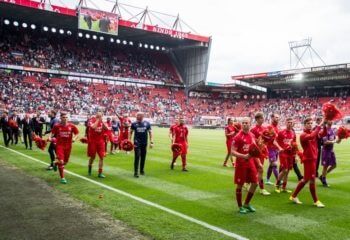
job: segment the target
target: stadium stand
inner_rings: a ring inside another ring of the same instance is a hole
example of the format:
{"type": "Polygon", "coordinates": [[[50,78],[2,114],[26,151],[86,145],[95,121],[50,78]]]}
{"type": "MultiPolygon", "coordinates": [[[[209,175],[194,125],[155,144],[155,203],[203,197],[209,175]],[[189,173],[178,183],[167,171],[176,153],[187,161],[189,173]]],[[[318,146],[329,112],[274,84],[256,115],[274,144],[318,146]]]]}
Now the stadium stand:
{"type": "Polygon", "coordinates": [[[15,109],[25,112],[47,111],[52,108],[71,112],[72,114],[85,115],[91,114],[101,109],[106,115],[111,115],[116,111],[127,112],[132,115],[141,110],[147,112],[149,117],[158,123],[168,123],[179,114],[184,114],[190,124],[200,124],[200,116],[220,116],[223,124],[228,116],[240,117],[248,114],[252,117],[256,111],[263,111],[267,119],[272,112],[279,113],[284,118],[290,116],[296,116],[299,123],[307,115],[317,115],[321,113],[322,103],[331,101],[339,107],[344,114],[350,115],[350,104],[347,100],[349,91],[345,89],[329,92],[334,97],[315,97],[310,91],[311,97],[293,98],[293,96],[264,99],[238,99],[231,96],[215,93],[206,93],[192,92],[188,98],[185,97],[185,92],[180,88],[129,85],[121,84],[93,83],[81,80],[68,80],[64,78],[46,76],[42,74],[32,75],[28,72],[18,73],[1,71],[0,76],[0,107],[8,109],[15,109]]]}
{"type": "Polygon", "coordinates": [[[160,52],[150,51],[126,46],[120,47],[116,44],[113,45],[108,42],[94,45],[83,40],[77,41],[71,38],[54,36],[54,37],[19,32],[15,34],[7,34],[0,37],[0,63],[7,64],[11,64],[21,66],[60,70],[73,71],[81,73],[88,73],[119,77],[159,81],[167,83],[181,83],[180,78],[168,57],[164,54],[160,52]]]}

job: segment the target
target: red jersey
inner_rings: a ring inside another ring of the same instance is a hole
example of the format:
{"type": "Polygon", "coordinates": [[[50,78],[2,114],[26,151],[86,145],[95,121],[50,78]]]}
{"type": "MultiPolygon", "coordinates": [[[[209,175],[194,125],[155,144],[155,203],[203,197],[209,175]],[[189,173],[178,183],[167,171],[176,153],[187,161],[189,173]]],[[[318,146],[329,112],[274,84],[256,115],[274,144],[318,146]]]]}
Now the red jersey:
{"type": "MultiPolygon", "coordinates": [[[[285,130],[283,130],[279,132],[276,140],[279,145],[280,146],[285,150],[291,150],[291,146],[292,142],[296,142],[296,136],[293,130],[283,129],[285,130]]],[[[293,155],[292,151],[283,151],[283,153],[289,155],[293,155]]]]}
{"type": "Polygon", "coordinates": [[[255,139],[258,139],[262,134],[265,129],[266,128],[261,125],[256,125],[249,131],[254,135],[255,139]]]}
{"type": "Polygon", "coordinates": [[[314,161],[317,159],[318,153],[318,136],[321,129],[318,125],[313,131],[309,130],[304,130],[304,131],[300,136],[300,142],[303,149],[303,161],[314,161]]]}
{"type": "Polygon", "coordinates": [[[112,122],[111,121],[107,122],[109,121],[106,122],[107,127],[106,134],[108,135],[112,133],[112,122]]]}
{"type": "MultiPolygon", "coordinates": [[[[232,134],[230,133],[236,132],[236,128],[232,125],[227,125],[225,128],[225,134],[232,134]]],[[[233,139],[236,134],[235,134],[228,136],[226,135],[226,141],[228,142],[232,142],[233,139]]]]}
{"type": "Polygon", "coordinates": [[[72,140],[73,134],[77,135],[79,132],[76,126],[70,123],[65,124],[67,125],[62,125],[61,123],[57,123],[53,128],[51,132],[54,135],[57,140],[57,145],[66,145],[70,146],[72,144],[72,140]]]}
{"type": "Polygon", "coordinates": [[[129,135],[129,129],[130,131],[129,127],[121,127],[120,130],[120,136],[122,136],[122,138],[127,139],[129,135]]]}
{"type": "Polygon", "coordinates": [[[128,138],[128,135],[131,124],[131,120],[127,117],[119,117],[120,125],[120,135],[125,136],[125,138],[128,138]]]}
{"type": "MultiPolygon", "coordinates": [[[[232,147],[233,145],[235,149],[236,147],[237,152],[243,154],[248,154],[250,145],[254,142],[254,135],[250,132],[246,133],[242,131],[241,131],[233,138],[232,147]]],[[[236,157],[236,163],[240,165],[240,166],[244,166],[248,167],[249,165],[249,161],[253,161],[253,157],[248,160],[236,157]]]]}
{"type": "Polygon", "coordinates": [[[175,125],[171,125],[169,130],[172,136],[174,136],[174,134],[175,128],[179,125],[177,124],[173,124],[175,125]]]}
{"type": "Polygon", "coordinates": [[[278,150],[278,148],[274,145],[274,141],[278,135],[279,131],[277,124],[272,124],[268,126],[271,127],[272,127],[275,133],[275,138],[273,138],[269,141],[267,143],[267,148],[270,150],[278,150]]]}
{"type": "Polygon", "coordinates": [[[174,130],[175,143],[182,143],[187,142],[188,130],[187,126],[183,125],[179,125],[175,127],[174,130]]]}
{"type": "Polygon", "coordinates": [[[130,127],[131,124],[131,120],[127,117],[119,117],[120,125],[122,127],[130,127]]]}
{"type": "Polygon", "coordinates": [[[97,120],[94,118],[93,118],[89,120],[88,125],[89,130],[88,131],[88,139],[95,142],[102,141],[104,141],[104,135],[106,131],[107,130],[103,129],[103,123],[100,121],[98,124],[97,128],[95,129],[92,128],[92,124],[93,126],[97,120]]]}

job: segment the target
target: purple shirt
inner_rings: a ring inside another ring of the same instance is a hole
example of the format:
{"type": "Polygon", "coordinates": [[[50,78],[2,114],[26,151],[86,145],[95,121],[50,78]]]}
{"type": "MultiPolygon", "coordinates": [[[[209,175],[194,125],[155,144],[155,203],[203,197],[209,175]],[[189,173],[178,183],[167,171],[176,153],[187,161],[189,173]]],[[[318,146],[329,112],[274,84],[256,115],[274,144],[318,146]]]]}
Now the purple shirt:
{"type": "MultiPolygon", "coordinates": [[[[323,142],[325,143],[327,141],[332,141],[336,139],[336,129],[332,128],[327,128],[327,134],[324,138],[323,136],[323,142]]],[[[323,149],[326,150],[332,151],[333,149],[334,144],[327,144],[329,145],[324,145],[323,149]]]]}

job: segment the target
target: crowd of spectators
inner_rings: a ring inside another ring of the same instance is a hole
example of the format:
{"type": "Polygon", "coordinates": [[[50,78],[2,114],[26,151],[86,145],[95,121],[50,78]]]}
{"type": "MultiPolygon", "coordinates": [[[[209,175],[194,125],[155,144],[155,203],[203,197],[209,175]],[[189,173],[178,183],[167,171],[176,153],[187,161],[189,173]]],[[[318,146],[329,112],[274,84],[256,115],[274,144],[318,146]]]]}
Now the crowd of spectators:
{"type": "Polygon", "coordinates": [[[200,124],[202,116],[213,116],[220,117],[223,124],[227,117],[253,116],[255,112],[262,111],[268,120],[272,112],[281,114],[282,121],[290,116],[301,122],[305,116],[321,114],[321,109],[324,102],[331,101],[338,106],[344,114],[350,114],[350,104],[347,100],[347,94],[340,97],[313,97],[293,98],[251,99],[237,98],[233,96],[223,96],[217,93],[191,93],[187,99],[183,88],[158,87],[142,85],[119,83],[112,84],[102,83],[95,83],[76,79],[70,80],[41,74],[33,75],[27,72],[0,71],[0,109],[14,109],[20,112],[36,113],[38,111],[46,112],[50,109],[63,110],[75,115],[87,116],[101,110],[105,115],[112,115],[116,112],[126,112],[132,116],[138,111],[144,111],[149,118],[158,123],[171,123],[174,118],[180,114],[185,115],[188,123],[193,124],[200,124]]]}
{"type": "Polygon", "coordinates": [[[113,44],[108,41],[91,40],[81,39],[78,41],[74,38],[54,35],[53,37],[38,35],[30,35],[19,32],[15,34],[5,34],[0,37],[0,63],[47,69],[62,70],[83,73],[95,74],[119,77],[158,81],[175,84],[181,83],[180,79],[176,71],[167,55],[161,51],[142,49],[135,46],[120,44],[113,44]],[[90,41],[99,41],[98,44],[90,41]]]}
{"type": "Polygon", "coordinates": [[[116,112],[126,112],[132,115],[141,110],[147,112],[147,116],[157,121],[164,121],[168,119],[173,118],[180,113],[185,105],[184,91],[176,88],[157,88],[149,86],[144,86],[140,87],[135,85],[94,83],[85,81],[50,78],[48,76],[38,75],[33,76],[29,73],[17,73],[2,71],[0,74],[0,109],[15,109],[20,112],[34,113],[38,111],[46,112],[50,109],[55,109],[59,111],[66,111],[74,115],[89,115],[101,110],[105,115],[112,115],[116,112]]]}

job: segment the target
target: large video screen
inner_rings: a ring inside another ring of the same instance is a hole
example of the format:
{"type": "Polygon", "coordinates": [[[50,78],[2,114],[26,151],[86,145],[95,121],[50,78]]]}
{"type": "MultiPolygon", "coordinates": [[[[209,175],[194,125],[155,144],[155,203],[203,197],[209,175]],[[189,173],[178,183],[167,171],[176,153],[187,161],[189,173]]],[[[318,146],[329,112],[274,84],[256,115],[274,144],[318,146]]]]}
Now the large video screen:
{"type": "Polygon", "coordinates": [[[82,7],[79,12],[78,28],[84,30],[92,31],[97,32],[114,35],[118,35],[118,14],[101,11],[82,7]]]}

